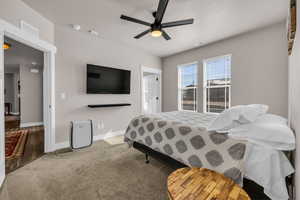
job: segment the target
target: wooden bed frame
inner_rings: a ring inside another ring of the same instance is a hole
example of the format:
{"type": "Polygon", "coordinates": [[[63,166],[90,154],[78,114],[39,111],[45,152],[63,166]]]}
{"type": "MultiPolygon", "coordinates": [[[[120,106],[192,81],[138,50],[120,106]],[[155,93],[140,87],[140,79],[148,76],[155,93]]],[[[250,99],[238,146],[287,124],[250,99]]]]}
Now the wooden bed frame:
{"type": "MultiPolygon", "coordinates": [[[[149,156],[150,156],[160,161],[165,163],[169,166],[175,170],[179,168],[187,167],[187,166],[168,156],[154,150],[144,145],[134,141],[133,146],[134,148],[145,154],[147,165],[150,161],[149,160],[149,156]]],[[[253,200],[272,200],[264,194],[263,189],[263,188],[254,182],[245,178],[244,179],[244,184],[243,188],[249,195],[253,200]]]]}

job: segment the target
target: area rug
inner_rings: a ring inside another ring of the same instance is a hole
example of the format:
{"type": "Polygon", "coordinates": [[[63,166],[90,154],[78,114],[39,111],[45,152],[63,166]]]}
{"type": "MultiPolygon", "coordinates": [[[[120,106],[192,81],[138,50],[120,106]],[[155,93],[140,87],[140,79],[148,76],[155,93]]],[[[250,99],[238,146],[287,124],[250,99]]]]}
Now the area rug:
{"type": "Polygon", "coordinates": [[[26,130],[30,133],[44,131],[44,126],[34,126],[30,127],[16,128],[12,128],[8,130],[8,132],[17,131],[26,130]]]}
{"type": "Polygon", "coordinates": [[[23,155],[24,149],[25,146],[28,133],[28,130],[19,130],[17,131],[7,131],[5,134],[5,159],[12,159],[17,158],[23,155]]]}

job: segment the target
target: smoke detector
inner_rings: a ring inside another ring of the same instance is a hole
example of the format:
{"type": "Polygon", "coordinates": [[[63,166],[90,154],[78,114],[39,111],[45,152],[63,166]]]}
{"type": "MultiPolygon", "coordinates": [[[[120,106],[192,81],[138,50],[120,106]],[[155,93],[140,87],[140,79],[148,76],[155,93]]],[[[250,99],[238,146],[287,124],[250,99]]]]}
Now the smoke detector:
{"type": "Polygon", "coordinates": [[[79,31],[81,28],[82,27],[78,24],[72,24],[72,28],[77,31],[79,31]]]}

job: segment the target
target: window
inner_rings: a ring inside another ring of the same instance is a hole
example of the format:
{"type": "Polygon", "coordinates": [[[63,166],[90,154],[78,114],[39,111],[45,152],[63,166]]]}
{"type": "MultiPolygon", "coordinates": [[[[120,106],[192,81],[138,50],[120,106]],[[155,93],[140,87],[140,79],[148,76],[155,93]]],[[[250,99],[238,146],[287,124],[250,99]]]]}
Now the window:
{"type": "Polygon", "coordinates": [[[194,64],[190,64],[184,65],[178,67],[178,97],[179,101],[178,102],[178,106],[179,110],[197,111],[197,65],[195,62],[194,64]]]}
{"type": "Polygon", "coordinates": [[[226,55],[228,56],[223,56],[215,58],[205,60],[203,63],[204,69],[204,92],[203,90],[204,96],[204,112],[208,112],[219,113],[226,109],[230,108],[231,92],[231,55],[226,55]]]}

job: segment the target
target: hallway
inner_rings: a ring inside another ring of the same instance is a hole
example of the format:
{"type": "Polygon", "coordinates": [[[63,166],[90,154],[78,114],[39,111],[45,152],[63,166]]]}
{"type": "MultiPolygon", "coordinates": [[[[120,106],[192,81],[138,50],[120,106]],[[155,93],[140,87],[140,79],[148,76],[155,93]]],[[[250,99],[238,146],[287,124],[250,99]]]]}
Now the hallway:
{"type": "Polygon", "coordinates": [[[36,126],[34,127],[20,128],[8,129],[5,134],[5,163],[6,173],[9,173],[31,162],[44,155],[44,126],[36,126]]]}

